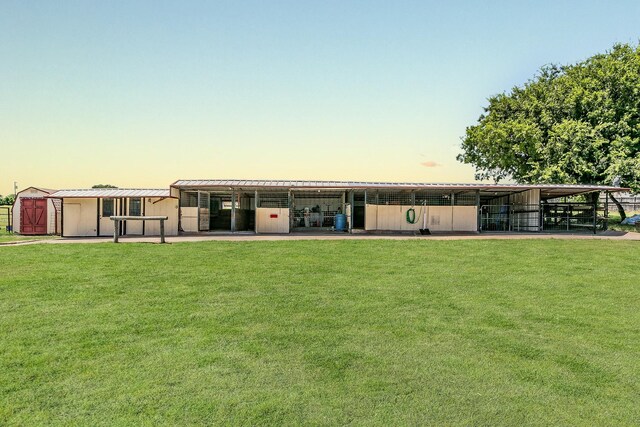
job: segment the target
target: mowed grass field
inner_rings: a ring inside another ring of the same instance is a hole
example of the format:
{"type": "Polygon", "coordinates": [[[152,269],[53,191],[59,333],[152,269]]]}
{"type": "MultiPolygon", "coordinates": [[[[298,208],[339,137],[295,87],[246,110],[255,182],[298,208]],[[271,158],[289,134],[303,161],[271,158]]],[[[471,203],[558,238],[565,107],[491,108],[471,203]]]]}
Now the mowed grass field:
{"type": "Polygon", "coordinates": [[[639,425],[640,416],[640,245],[633,241],[571,240],[477,240],[469,241],[389,240],[214,242],[170,244],[46,244],[0,248],[0,425],[608,425],[639,425]]]}
{"type": "Polygon", "coordinates": [[[54,236],[35,236],[21,235],[10,233],[6,231],[6,227],[8,223],[9,218],[8,209],[11,209],[11,206],[0,206],[0,244],[2,243],[15,242],[23,240],[42,240],[47,239],[54,238],[54,236]]]}

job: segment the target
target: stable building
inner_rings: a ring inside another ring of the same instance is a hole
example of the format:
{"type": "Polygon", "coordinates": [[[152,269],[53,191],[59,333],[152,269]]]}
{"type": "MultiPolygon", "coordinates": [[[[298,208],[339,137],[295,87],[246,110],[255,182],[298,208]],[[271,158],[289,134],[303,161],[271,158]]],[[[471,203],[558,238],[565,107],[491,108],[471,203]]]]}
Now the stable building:
{"type": "Polygon", "coordinates": [[[179,232],[183,233],[224,232],[286,233],[316,231],[379,232],[417,232],[421,230],[431,232],[491,232],[594,231],[606,228],[606,219],[608,215],[608,193],[626,190],[609,186],[575,185],[463,184],[323,181],[250,180],[178,180],[170,186],[170,194],[180,200],[179,232]],[[604,206],[597,202],[575,201],[573,197],[600,192],[607,194],[604,206]]]}
{"type": "MultiPolygon", "coordinates": [[[[20,192],[14,206],[14,230],[22,234],[60,234],[64,237],[114,236],[113,216],[167,217],[164,225],[166,235],[216,233],[276,233],[280,234],[314,232],[382,233],[390,232],[427,233],[478,232],[567,232],[604,230],[607,226],[609,193],[629,190],[624,188],[594,185],[453,184],[338,181],[253,180],[177,180],[167,189],[132,189],[104,188],[69,190],[47,190],[31,187],[20,192]],[[600,202],[593,193],[605,194],[600,202]]],[[[118,236],[152,236],[160,234],[160,222],[151,220],[117,222],[118,236]]]]}
{"type": "MultiPolygon", "coordinates": [[[[178,198],[170,196],[170,189],[137,189],[97,188],[95,189],[61,190],[51,193],[47,197],[52,200],[58,200],[60,204],[61,227],[60,232],[62,237],[114,236],[114,224],[110,217],[117,215],[140,216],[166,216],[165,235],[177,235],[179,213],[178,198]]],[[[119,236],[155,236],[160,234],[160,224],[156,221],[132,221],[119,224],[119,236]]]]}
{"type": "Polygon", "coordinates": [[[35,187],[27,187],[16,194],[16,198],[12,207],[12,228],[13,232],[25,235],[49,235],[59,234],[61,229],[60,200],[46,198],[50,195],[56,192],[57,190],[35,187]]]}

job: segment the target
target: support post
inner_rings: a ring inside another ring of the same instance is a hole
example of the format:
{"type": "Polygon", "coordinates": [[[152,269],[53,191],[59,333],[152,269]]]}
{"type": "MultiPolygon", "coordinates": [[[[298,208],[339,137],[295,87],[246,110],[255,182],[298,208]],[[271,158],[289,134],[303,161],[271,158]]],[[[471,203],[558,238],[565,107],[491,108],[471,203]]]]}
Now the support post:
{"type": "Polygon", "coordinates": [[[293,228],[293,223],[294,217],[292,214],[294,210],[294,196],[291,190],[289,188],[287,195],[287,206],[289,217],[289,232],[288,230],[289,234],[293,228]]]}
{"type": "Polygon", "coordinates": [[[597,198],[594,200],[593,207],[593,233],[596,234],[597,234],[597,207],[598,203],[597,198]]]}
{"type": "Polygon", "coordinates": [[[476,199],[477,219],[477,232],[481,232],[481,215],[480,196],[480,192],[481,191],[477,190],[475,191],[476,199]]]}
{"type": "Polygon", "coordinates": [[[350,191],[350,212],[349,229],[349,233],[352,233],[353,231],[354,212],[355,208],[355,196],[353,191],[354,190],[350,191]]]}
{"type": "Polygon", "coordinates": [[[165,243],[165,234],[164,219],[161,219],[160,222],[160,229],[161,239],[161,243],[165,243]]]}
{"type": "Polygon", "coordinates": [[[608,228],[609,208],[609,191],[605,191],[605,198],[604,215],[605,219],[604,224],[604,228],[605,232],[608,228]]]}
{"type": "Polygon", "coordinates": [[[232,198],[231,211],[231,224],[230,229],[231,227],[231,232],[235,232],[236,230],[236,199],[237,195],[235,191],[236,190],[233,190],[231,200],[232,198]]]}
{"type": "Polygon", "coordinates": [[[113,243],[118,243],[119,227],[119,220],[115,220],[113,221],[114,227],[113,243]]]}
{"type": "Polygon", "coordinates": [[[367,228],[366,229],[367,222],[367,209],[368,197],[368,193],[366,189],[364,191],[364,221],[363,228],[366,232],[367,228]]]}
{"type": "Polygon", "coordinates": [[[254,230],[255,234],[258,234],[258,230],[257,223],[258,215],[257,210],[259,206],[259,195],[257,190],[255,190],[254,201],[254,230]]]}

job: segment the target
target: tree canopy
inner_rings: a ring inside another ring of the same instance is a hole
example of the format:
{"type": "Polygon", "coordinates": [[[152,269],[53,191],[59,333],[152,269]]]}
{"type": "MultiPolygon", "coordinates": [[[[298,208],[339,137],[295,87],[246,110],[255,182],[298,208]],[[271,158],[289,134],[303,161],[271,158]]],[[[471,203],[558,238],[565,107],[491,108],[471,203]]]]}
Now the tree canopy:
{"type": "Polygon", "coordinates": [[[91,187],[95,189],[108,188],[117,188],[119,187],[109,184],[96,184],[91,187]]]}
{"type": "Polygon", "coordinates": [[[520,87],[514,87],[511,91],[488,98],[489,105],[485,108],[476,125],[468,127],[462,141],[463,153],[457,156],[459,161],[474,165],[477,179],[510,179],[523,183],[566,183],[611,185],[616,179],[636,192],[640,192],[640,45],[618,44],[605,54],[598,54],[584,61],[566,66],[550,65],[543,67],[535,77],[520,87]]]}
{"type": "Polygon", "coordinates": [[[13,204],[15,200],[15,194],[11,194],[4,197],[1,194],[0,197],[0,206],[8,206],[13,204]]]}

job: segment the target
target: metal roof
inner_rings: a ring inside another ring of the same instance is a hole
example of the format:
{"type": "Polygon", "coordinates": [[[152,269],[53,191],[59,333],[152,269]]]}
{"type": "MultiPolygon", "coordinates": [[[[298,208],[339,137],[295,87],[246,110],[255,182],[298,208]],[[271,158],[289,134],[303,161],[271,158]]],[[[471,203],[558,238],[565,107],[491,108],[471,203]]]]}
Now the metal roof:
{"type": "Polygon", "coordinates": [[[27,187],[17,192],[19,193],[16,194],[20,194],[30,189],[34,189],[50,194],[58,190],[54,189],[48,189],[43,187],[29,186],[31,187],[27,187]]]}
{"type": "Polygon", "coordinates": [[[53,198],[109,198],[132,197],[159,197],[166,198],[170,197],[170,189],[136,189],[97,188],[93,189],[81,189],[59,190],[46,197],[53,198]]]}
{"type": "Polygon", "coordinates": [[[233,188],[310,189],[405,189],[409,190],[426,189],[459,190],[511,191],[520,191],[530,189],[539,189],[551,192],[556,190],[564,193],[568,191],[577,192],[602,191],[624,191],[628,189],[619,187],[596,185],[566,184],[495,184],[473,183],[429,183],[407,182],[375,182],[353,181],[316,181],[294,180],[227,180],[213,179],[207,180],[202,179],[198,180],[178,180],[170,186],[184,189],[211,188],[233,188]]]}

